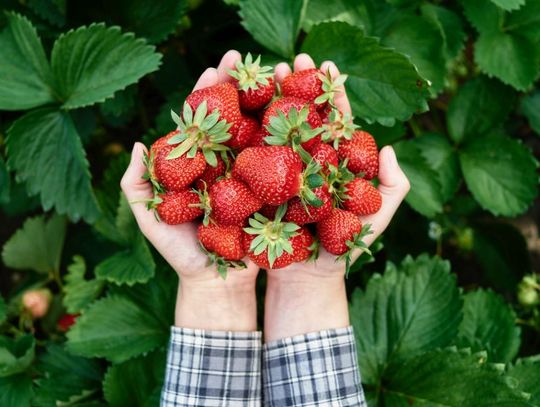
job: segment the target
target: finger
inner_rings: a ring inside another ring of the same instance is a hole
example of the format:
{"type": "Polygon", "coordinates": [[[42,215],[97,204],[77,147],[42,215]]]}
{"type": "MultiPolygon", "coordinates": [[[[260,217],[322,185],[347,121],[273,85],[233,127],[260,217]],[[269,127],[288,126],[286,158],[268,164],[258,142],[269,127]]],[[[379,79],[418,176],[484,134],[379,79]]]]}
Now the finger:
{"type": "Polygon", "coordinates": [[[283,80],[284,78],[290,74],[291,74],[291,70],[288,64],[284,62],[283,62],[276,65],[274,71],[275,75],[275,81],[280,84],[283,80]]]}
{"type": "MultiPolygon", "coordinates": [[[[334,95],[334,103],[339,110],[343,113],[347,113],[351,114],[351,109],[349,101],[344,87],[343,85],[339,87],[334,95]]],[[[337,78],[340,74],[340,73],[336,65],[331,61],[326,61],[322,63],[320,68],[322,72],[327,73],[325,72],[329,71],[332,78],[333,79],[337,78]]]]}
{"type": "Polygon", "coordinates": [[[235,79],[229,75],[227,71],[235,69],[236,62],[241,61],[242,58],[240,53],[235,50],[230,50],[226,53],[225,53],[220,62],[217,69],[218,81],[220,83],[227,82],[231,82],[235,79]]]}
{"type": "Polygon", "coordinates": [[[313,60],[308,54],[302,53],[298,55],[297,55],[294,61],[294,72],[308,69],[315,68],[315,64],[313,60]]]}
{"type": "Polygon", "coordinates": [[[212,86],[218,83],[218,77],[217,70],[214,68],[207,68],[199,78],[195,86],[194,85],[193,91],[212,86]]]}

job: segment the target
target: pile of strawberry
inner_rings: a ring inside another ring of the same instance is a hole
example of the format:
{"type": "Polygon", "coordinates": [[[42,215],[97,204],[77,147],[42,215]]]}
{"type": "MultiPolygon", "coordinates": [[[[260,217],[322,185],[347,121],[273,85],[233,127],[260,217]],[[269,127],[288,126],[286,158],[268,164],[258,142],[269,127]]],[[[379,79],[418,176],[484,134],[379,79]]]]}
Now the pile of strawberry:
{"type": "Polygon", "coordinates": [[[200,219],[198,237],[202,247],[223,276],[228,267],[243,267],[242,258],[248,257],[261,267],[274,269],[317,257],[319,243],[329,252],[346,260],[348,266],[353,248],[366,248],[361,239],[369,233],[369,225],[362,225],[359,217],[377,212],[381,206],[381,195],[370,181],[378,175],[378,151],[373,136],[357,128],[350,115],[341,113],[333,103],[334,95],[347,79],[343,74],[335,78],[317,69],[298,71],[286,77],[279,88],[274,82],[272,67],[260,67],[260,57],[255,60],[248,54],[244,62],[237,62],[235,70],[229,71],[232,81],[194,91],[186,98],[181,116],[171,112],[178,129],[155,141],[145,159],[148,170],[147,176],[154,186],[155,196],[150,205],[164,223],[175,225],[200,219]]]}

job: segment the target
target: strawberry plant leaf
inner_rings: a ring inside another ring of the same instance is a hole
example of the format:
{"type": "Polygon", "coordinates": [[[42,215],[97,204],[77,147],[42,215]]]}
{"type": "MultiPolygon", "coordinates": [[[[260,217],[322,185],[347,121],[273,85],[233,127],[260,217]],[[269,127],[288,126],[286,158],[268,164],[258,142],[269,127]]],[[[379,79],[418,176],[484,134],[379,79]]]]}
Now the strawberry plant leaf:
{"type": "Polygon", "coordinates": [[[432,258],[422,255],[415,260],[407,257],[399,271],[394,265],[389,266],[383,275],[376,274],[369,282],[364,292],[358,289],[353,293],[350,309],[352,325],[354,326],[359,355],[358,356],[363,383],[376,386],[385,374],[385,366],[394,361],[407,359],[415,354],[439,347],[449,345],[455,338],[462,315],[462,304],[454,276],[450,272],[450,264],[436,257],[432,258]]]}
{"type": "Polygon", "coordinates": [[[20,229],[4,244],[2,252],[2,259],[5,265],[14,269],[33,270],[39,273],[49,273],[58,272],[60,268],[61,253],[63,248],[66,229],[66,221],[64,217],[56,215],[52,217],[47,221],[44,216],[40,216],[32,218],[28,218],[20,229]]]}
{"type": "Polygon", "coordinates": [[[115,93],[113,97],[106,100],[100,106],[101,113],[105,116],[111,116],[116,118],[129,117],[134,114],[137,101],[137,94],[138,90],[136,85],[131,85],[126,88],[115,93]]]}
{"type": "Polygon", "coordinates": [[[4,160],[0,155],[0,203],[6,203],[10,200],[11,179],[4,160]]]}
{"type": "Polygon", "coordinates": [[[103,385],[103,391],[106,400],[111,407],[138,406],[143,407],[151,405],[150,403],[156,391],[159,393],[161,389],[163,381],[164,367],[166,362],[164,352],[158,351],[145,356],[130,360],[123,363],[111,366],[107,371],[103,385]]]}
{"type": "Polygon", "coordinates": [[[127,298],[119,296],[110,296],[94,303],[78,318],[76,323],[68,332],[67,350],[75,354],[87,357],[103,357],[115,363],[119,363],[152,350],[167,343],[169,332],[169,327],[163,325],[146,310],[140,307],[127,298]]]}
{"type": "Polygon", "coordinates": [[[240,5],[239,14],[242,20],[242,24],[247,31],[250,32],[255,40],[273,52],[285,58],[292,58],[295,53],[295,46],[307,4],[307,0],[240,0],[239,5],[240,5]]]}
{"type": "Polygon", "coordinates": [[[161,54],[155,52],[155,47],[146,44],[144,40],[137,39],[130,33],[122,34],[118,27],[107,27],[103,24],[93,24],[87,27],[81,27],[61,35],[54,44],[51,55],[51,65],[56,84],[56,88],[65,109],[73,109],[94,104],[111,97],[117,92],[136,82],[145,75],[158,69],[161,59],[161,54]]]}
{"type": "Polygon", "coordinates": [[[55,207],[57,213],[66,214],[74,221],[83,218],[90,223],[96,219],[99,213],[97,202],[92,190],[90,180],[90,174],[84,150],[72,119],[68,113],[50,108],[42,108],[28,113],[16,120],[8,131],[7,145],[8,151],[8,166],[16,171],[17,179],[26,182],[26,186],[30,195],[40,194],[41,203],[45,211],[55,207]]]}
{"type": "Polygon", "coordinates": [[[349,98],[355,115],[369,122],[377,121],[384,125],[393,125],[395,119],[406,120],[415,112],[427,110],[426,99],[428,95],[426,80],[421,77],[407,57],[391,49],[381,46],[375,38],[365,37],[361,29],[341,22],[322,23],[314,27],[308,35],[302,47],[302,51],[308,53],[319,63],[325,60],[331,60],[335,62],[342,72],[349,75],[346,85],[349,98]],[[342,40],[347,37],[347,41],[342,40]]]}
{"type": "Polygon", "coordinates": [[[424,4],[421,8],[422,14],[433,21],[439,29],[444,42],[444,52],[447,62],[456,58],[465,45],[465,40],[467,36],[460,16],[452,11],[443,7],[430,4],[424,4]]]}
{"type": "Polygon", "coordinates": [[[35,29],[27,18],[15,13],[6,13],[7,24],[0,34],[0,110],[24,110],[50,103],[55,101],[54,93],[51,86],[53,82],[50,67],[46,57],[44,49],[35,29]]]}
{"type": "Polygon", "coordinates": [[[331,2],[324,0],[309,0],[305,16],[302,27],[308,33],[314,25],[324,21],[339,21],[363,28],[365,23],[368,19],[366,5],[354,0],[335,0],[331,2]]]}
{"type": "Polygon", "coordinates": [[[406,202],[414,209],[425,216],[432,217],[443,211],[443,197],[438,174],[431,168],[419,149],[413,141],[402,141],[395,144],[394,147],[400,166],[408,178],[411,184],[411,188],[406,198],[406,202]]]}
{"type": "Polygon", "coordinates": [[[476,200],[482,207],[495,215],[514,216],[524,212],[531,204],[537,194],[538,182],[538,177],[536,173],[537,162],[529,149],[516,140],[503,136],[488,136],[475,139],[468,143],[459,153],[461,167],[467,186],[476,200]]]}
{"type": "Polygon", "coordinates": [[[499,27],[500,17],[502,10],[490,0],[478,0],[476,1],[460,0],[465,16],[469,21],[479,32],[486,33],[498,31],[499,27]]]}
{"type": "Polygon", "coordinates": [[[61,27],[65,25],[66,19],[66,0],[29,0],[27,4],[35,13],[52,24],[56,26],[61,27]]]}
{"type": "Polygon", "coordinates": [[[415,139],[414,142],[425,159],[430,168],[437,173],[437,178],[441,187],[442,202],[445,203],[452,198],[459,186],[461,177],[458,158],[456,153],[446,137],[442,135],[434,133],[427,133],[415,139]]]}
{"type": "Polygon", "coordinates": [[[521,101],[520,110],[523,115],[527,118],[530,126],[539,136],[540,134],[540,92],[538,90],[524,97],[521,101]]]}
{"type": "Polygon", "coordinates": [[[507,405],[515,407],[525,407],[530,405],[527,401],[527,396],[515,388],[515,384],[504,374],[504,369],[499,365],[488,363],[486,352],[471,353],[469,349],[461,350],[450,348],[427,352],[410,359],[404,363],[394,363],[389,366],[384,378],[384,386],[379,396],[387,406],[419,405],[467,407],[485,407],[497,405],[507,405]]]}
{"type": "Polygon", "coordinates": [[[515,91],[510,87],[503,84],[497,80],[488,78],[483,75],[469,81],[462,86],[450,102],[447,115],[447,120],[448,132],[455,143],[460,143],[470,138],[475,138],[486,133],[502,124],[506,119],[512,109],[516,99],[515,91]]]}
{"type": "Polygon", "coordinates": [[[19,374],[6,377],[0,377],[0,405],[11,407],[30,407],[30,403],[33,396],[32,379],[29,375],[23,374],[19,374]]]}
{"type": "Polygon", "coordinates": [[[72,314],[79,313],[85,309],[89,304],[95,300],[101,291],[104,285],[103,281],[95,279],[91,280],[85,280],[86,266],[84,259],[80,256],[74,256],[72,264],[68,268],[68,272],[65,276],[65,283],[63,287],[64,294],[63,303],[68,313],[72,314]]]}
{"type": "Polygon", "coordinates": [[[508,374],[512,377],[518,380],[518,385],[519,389],[531,395],[529,401],[530,405],[540,405],[540,355],[518,359],[516,363],[508,369],[508,374]]]}
{"type": "Polygon", "coordinates": [[[506,31],[518,34],[527,38],[534,43],[538,43],[540,39],[540,0],[527,0],[524,6],[517,10],[505,15],[502,31],[506,31]]]}
{"type": "Polygon", "coordinates": [[[525,0],[491,0],[492,2],[501,8],[508,11],[513,10],[519,9],[521,7],[525,4],[525,0]]]}
{"type": "Polygon", "coordinates": [[[464,295],[463,319],[459,328],[457,343],[462,347],[467,347],[475,351],[486,350],[490,361],[506,363],[514,359],[519,349],[521,329],[516,324],[516,315],[511,307],[500,296],[489,290],[477,290],[464,295]]]}
{"type": "Polygon", "coordinates": [[[35,340],[33,336],[29,335],[25,335],[16,339],[12,339],[4,336],[0,336],[0,378],[5,377],[25,371],[33,361],[35,354],[35,340]]]}
{"type": "Polygon", "coordinates": [[[136,234],[137,238],[133,241],[132,245],[125,250],[117,253],[101,262],[96,266],[95,273],[97,278],[117,284],[126,284],[131,286],[137,283],[145,283],[153,277],[155,272],[155,264],[149,248],[144,238],[141,234],[136,234]]]}
{"type": "Polygon", "coordinates": [[[378,146],[381,147],[386,145],[390,145],[402,139],[406,136],[406,128],[402,122],[396,121],[392,127],[387,126],[383,126],[376,122],[372,123],[361,122],[359,123],[362,130],[366,131],[372,135],[375,139],[378,146]]]}

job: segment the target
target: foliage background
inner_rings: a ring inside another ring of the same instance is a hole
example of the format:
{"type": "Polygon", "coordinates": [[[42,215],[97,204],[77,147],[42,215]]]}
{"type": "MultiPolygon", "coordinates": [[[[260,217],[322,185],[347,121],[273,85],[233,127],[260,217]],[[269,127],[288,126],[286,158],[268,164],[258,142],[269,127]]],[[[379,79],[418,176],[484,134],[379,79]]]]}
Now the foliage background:
{"type": "Polygon", "coordinates": [[[296,52],[309,52],[318,63],[331,58],[348,75],[347,87],[357,122],[374,134],[379,146],[393,144],[413,189],[384,236],[376,245],[375,261],[360,259],[348,280],[352,321],[356,328],[363,383],[371,405],[540,405],[540,287],[535,275],[540,253],[537,160],[540,144],[540,0],[423,1],[419,0],[322,0],[134,1],[0,0],[0,44],[0,240],[3,244],[0,285],[0,406],[28,406],[78,405],[147,406],[158,404],[168,332],[171,321],[177,279],[138,232],[118,186],[132,143],[141,139],[148,143],[172,129],[169,110],[178,108],[201,72],[229,49],[262,54],[265,62],[291,61],[296,52]],[[20,305],[23,291],[47,286],[55,295],[45,318],[33,321],[20,305]],[[66,336],[56,323],[65,314],[82,314],[66,336]]]}

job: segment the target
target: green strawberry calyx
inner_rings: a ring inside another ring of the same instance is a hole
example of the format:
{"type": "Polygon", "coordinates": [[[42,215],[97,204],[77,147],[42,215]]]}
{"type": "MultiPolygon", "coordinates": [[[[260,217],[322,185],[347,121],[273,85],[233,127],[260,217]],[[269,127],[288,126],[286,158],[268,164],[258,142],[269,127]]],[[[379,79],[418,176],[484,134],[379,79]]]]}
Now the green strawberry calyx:
{"type": "Polygon", "coordinates": [[[260,86],[269,86],[269,78],[273,78],[273,68],[270,66],[260,66],[261,57],[260,55],[253,61],[252,54],[248,53],[243,63],[240,59],[235,65],[236,70],[227,70],[229,75],[238,81],[238,89],[241,91],[258,90],[260,86]]]}
{"type": "Polygon", "coordinates": [[[293,255],[293,248],[289,240],[298,234],[299,226],[291,222],[281,222],[287,210],[287,203],[278,207],[274,220],[270,220],[258,212],[248,219],[250,227],[243,228],[245,232],[256,236],[251,243],[249,250],[256,256],[267,250],[268,260],[271,268],[274,262],[286,252],[293,255]]]}
{"type": "Polygon", "coordinates": [[[334,149],[338,149],[340,141],[344,139],[351,140],[353,136],[353,134],[359,127],[358,125],[354,124],[352,116],[348,113],[343,114],[337,109],[333,107],[328,117],[328,123],[323,125],[323,131],[321,134],[322,141],[333,144],[334,149]]]}
{"type": "Polygon", "coordinates": [[[327,183],[329,187],[328,188],[330,193],[333,197],[333,201],[339,204],[346,200],[351,198],[347,195],[348,190],[346,185],[356,178],[356,175],[350,171],[347,167],[348,159],[346,159],[340,163],[338,167],[336,167],[330,164],[328,166],[329,172],[326,178],[327,183]]]}
{"type": "Polygon", "coordinates": [[[348,76],[344,74],[339,74],[336,78],[332,78],[329,68],[325,73],[319,72],[318,77],[322,84],[323,93],[317,97],[314,101],[315,104],[321,104],[328,103],[332,106],[334,106],[334,94],[343,90],[338,89],[343,86],[348,76]]]}
{"type": "Polygon", "coordinates": [[[373,233],[370,223],[362,226],[362,228],[360,232],[353,235],[352,239],[346,242],[348,249],[347,251],[336,258],[336,261],[345,261],[346,269],[346,278],[348,276],[350,269],[352,259],[352,255],[355,249],[360,249],[363,253],[367,253],[370,257],[372,254],[368,247],[363,241],[365,237],[373,233]]]}
{"type": "Polygon", "coordinates": [[[207,102],[203,101],[194,112],[188,103],[184,103],[182,119],[175,112],[171,111],[171,115],[173,120],[178,126],[179,133],[168,140],[168,144],[173,145],[179,144],[168,154],[167,159],[174,159],[187,154],[187,158],[194,158],[198,151],[202,151],[207,163],[213,167],[218,166],[216,151],[226,151],[230,149],[223,144],[231,138],[231,134],[228,132],[231,126],[225,119],[219,120],[220,114],[216,108],[212,113],[208,114],[207,107],[207,102]]]}
{"type": "Polygon", "coordinates": [[[146,170],[143,176],[143,179],[151,182],[153,188],[154,194],[166,192],[164,188],[159,182],[154,172],[154,167],[155,155],[151,149],[149,153],[145,153],[143,159],[143,163],[146,168],[146,170]]]}
{"type": "Polygon", "coordinates": [[[309,214],[309,210],[308,205],[317,208],[322,206],[324,202],[315,194],[313,190],[321,187],[325,184],[325,180],[320,174],[322,167],[318,162],[311,160],[306,167],[302,174],[302,181],[299,193],[300,200],[306,212],[309,214]]]}
{"type": "Polygon", "coordinates": [[[201,249],[206,255],[208,259],[208,266],[212,265],[216,265],[218,274],[220,275],[223,280],[225,280],[227,276],[229,269],[240,270],[247,268],[243,261],[238,261],[228,260],[214,252],[208,251],[201,243],[199,245],[201,249]]]}

